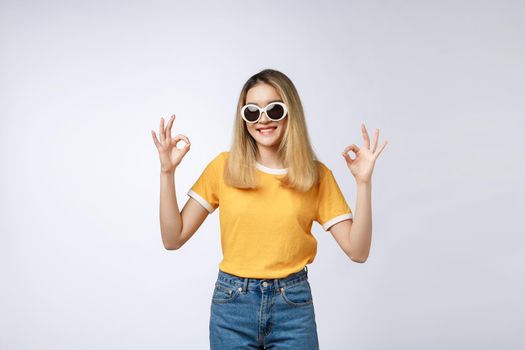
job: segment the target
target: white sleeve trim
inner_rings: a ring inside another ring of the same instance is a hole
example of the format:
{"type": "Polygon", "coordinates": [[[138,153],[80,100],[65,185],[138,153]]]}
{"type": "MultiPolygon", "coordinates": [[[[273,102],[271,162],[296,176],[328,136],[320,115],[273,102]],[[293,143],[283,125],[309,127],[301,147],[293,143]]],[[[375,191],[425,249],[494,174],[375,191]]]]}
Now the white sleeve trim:
{"type": "Polygon", "coordinates": [[[335,224],[342,221],[349,219],[353,219],[353,214],[351,213],[346,213],[333,218],[324,223],[322,226],[325,231],[328,231],[329,228],[335,224]]]}
{"type": "Polygon", "coordinates": [[[206,209],[207,209],[210,214],[214,212],[215,208],[210,205],[205,199],[195,192],[190,189],[186,194],[193,198],[198,202],[206,209]]]}

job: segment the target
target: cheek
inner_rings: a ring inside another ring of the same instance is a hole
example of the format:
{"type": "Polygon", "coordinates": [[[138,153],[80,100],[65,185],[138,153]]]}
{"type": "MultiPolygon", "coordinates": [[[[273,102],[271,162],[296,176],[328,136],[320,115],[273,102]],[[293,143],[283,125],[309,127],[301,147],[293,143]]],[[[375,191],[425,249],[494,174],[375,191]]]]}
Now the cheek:
{"type": "Polygon", "coordinates": [[[287,122],[283,123],[283,124],[281,128],[281,133],[284,134],[287,128],[287,122]]]}
{"type": "Polygon", "coordinates": [[[249,134],[252,134],[250,135],[255,136],[257,132],[254,127],[249,126],[247,125],[246,127],[249,134]]]}

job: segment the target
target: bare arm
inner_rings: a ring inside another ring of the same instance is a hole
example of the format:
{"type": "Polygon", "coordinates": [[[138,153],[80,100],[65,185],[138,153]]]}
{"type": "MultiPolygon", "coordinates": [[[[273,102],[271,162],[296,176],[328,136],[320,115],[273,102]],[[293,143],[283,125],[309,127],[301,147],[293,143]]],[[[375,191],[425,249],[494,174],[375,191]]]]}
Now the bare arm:
{"type": "Polygon", "coordinates": [[[329,228],[330,231],[338,243],[348,256],[355,262],[364,263],[368,258],[371,244],[372,226],[371,190],[372,190],[371,178],[374,166],[377,159],[388,142],[386,140],[378,150],[379,128],[375,132],[374,143],[371,148],[369,136],[364,123],[361,123],[361,129],[364,141],[363,147],[361,148],[354,144],[346,147],[342,154],[346,161],[349,168],[356,180],[357,186],[357,197],[356,210],[354,216],[354,220],[346,220],[338,223],[329,228]],[[351,150],[357,155],[353,160],[347,152],[351,150]]]}
{"type": "Polygon", "coordinates": [[[176,194],[175,185],[175,170],[183,158],[190,148],[190,144],[189,139],[185,136],[180,134],[171,139],[171,128],[176,115],[173,115],[170,119],[165,129],[164,126],[164,119],[161,117],[159,130],[160,142],[157,138],[153,129],[151,132],[153,140],[159,152],[159,156],[161,164],[160,183],[160,204],[159,211],[161,235],[164,247],[168,250],[174,250],[180,248],[196,231],[208,215],[208,211],[192,198],[187,201],[182,211],[179,211],[176,194]],[[176,145],[180,140],[184,140],[186,144],[182,149],[178,149],[176,145]]]}
{"type": "Polygon", "coordinates": [[[160,205],[159,214],[160,218],[161,234],[164,247],[168,250],[175,250],[180,248],[185,242],[189,240],[205,220],[209,213],[205,208],[194,199],[190,197],[180,213],[176,197],[175,182],[175,178],[174,174],[166,174],[161,172],[160,205]]]}
{"type": "Polygon", "coordinates": [[[193,198],[190,197],[187,201],[182,210],[181,214],[183,223],[183,227],[180,236],[179,243],[177,247],[179,248],[187,242],[193,235],[198,229],[206,218],[208,217],[209,213],[204,207],[193,198]]]}
{"type": "Polygon", "coordinates": [[[363,263],[367,260],[370,251],[372,231],[371,187],[371,183],[365,183],[361,182],[357,184],[357,202],[353,220],[345,220],[335,224],[329,228],[329,230],[339,245],[350,259],[355,262],[363,263]]]}
{"type": "Polygon", "coordinates": [[[177,202],[175,186],[175,173],[166,172],[161,172],[160,179],[160,202],[159,211],[161,235],[163,244],[166,249],[170,250],[178,248],[178,242],[180,239],[180,234],[182,230],[182,217],[177,202]]]}

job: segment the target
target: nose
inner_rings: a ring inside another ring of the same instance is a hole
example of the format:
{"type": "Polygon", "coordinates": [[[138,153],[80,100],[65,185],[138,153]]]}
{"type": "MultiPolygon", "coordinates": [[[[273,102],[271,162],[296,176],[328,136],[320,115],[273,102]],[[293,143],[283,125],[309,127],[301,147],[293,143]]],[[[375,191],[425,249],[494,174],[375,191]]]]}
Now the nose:
{"type": "Polygon", "coordinates": [[[271,122],[271,119],[267,116],[266,112],[262,112],[259,122],[262,122],[264,120],[266,122],[271,122]]]}

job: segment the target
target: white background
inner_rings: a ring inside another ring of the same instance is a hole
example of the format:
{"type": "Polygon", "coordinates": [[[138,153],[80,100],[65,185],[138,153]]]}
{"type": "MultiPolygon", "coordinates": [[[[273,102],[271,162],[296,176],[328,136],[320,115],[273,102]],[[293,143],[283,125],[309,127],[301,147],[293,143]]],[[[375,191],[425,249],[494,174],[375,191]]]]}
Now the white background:
{"type": "Polygon", "coordinates": [[[519,1],[191,1],[77,2],[73,1],[0,1],[0,179],[0,349],[207,349],[211,294],[221,258],[218,213],[212,214],[187,244],[177,251],[163,250],[159,224],[159,159],[149,131],[158,131],[160,118],[178,115],[171,133],[188,135],[193,146],[176,173],[176,188],[180,209],[189,197],[185,194],[207,164],[218,152],[230,149],[235,107],[243,83],[263,68],[279,69],[294,81],[304,104],[310,137],[319,157],[333,172],[351,207],[355,210],[355,182],[340,153],[352,142],[362,146],[359,124],[364,121],[371,136],[380,127],[380,142],[390,142],[377,161],[373,176],[373,243],[368,262],[360,265],[349,260],[330,234],[314,223],[313,232],[319,242],[317,259],[308,267],[322,349],[524,349],[525,237],[523,214],[525,77],[524,4],[519,1]]]}

